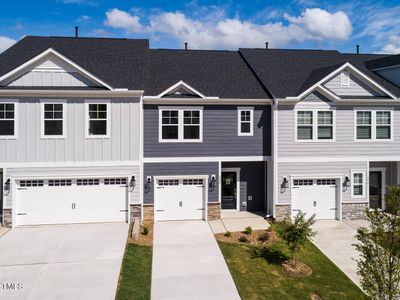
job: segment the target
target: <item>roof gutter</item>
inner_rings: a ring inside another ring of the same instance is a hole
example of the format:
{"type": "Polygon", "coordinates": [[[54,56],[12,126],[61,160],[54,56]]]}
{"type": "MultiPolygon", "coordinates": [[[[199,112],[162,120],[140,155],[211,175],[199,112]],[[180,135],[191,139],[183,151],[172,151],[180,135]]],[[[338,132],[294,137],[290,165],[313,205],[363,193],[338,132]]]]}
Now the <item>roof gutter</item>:
{"type": "Polygon", "coordinates": [[[0,96],[12,96],[10,97],[21,96],[26,97],[33,96],[56,97],[141,97],[145,91],[141,90],[127,90],[123,89],[109,90],[47,90],[34,90],[0,89],[0,96]]]}

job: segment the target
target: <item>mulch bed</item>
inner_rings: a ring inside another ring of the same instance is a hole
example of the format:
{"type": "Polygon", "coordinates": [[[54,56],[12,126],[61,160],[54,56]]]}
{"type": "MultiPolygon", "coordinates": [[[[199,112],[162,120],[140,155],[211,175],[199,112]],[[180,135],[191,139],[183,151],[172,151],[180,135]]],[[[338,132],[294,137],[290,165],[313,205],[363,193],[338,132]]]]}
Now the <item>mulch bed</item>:
{"type": "Polygon", "coordinates": [[[271,244],[275,242],[279,239],[277,235],[274,231],[262,230],[254,230],[251,234],[247,234],[243,232],[231,232],[231,235],[228,237],[223,234],[225,233],[215,234],[216,240],[229,243],[248,243],[252,245],[260,245],[271,244]],[[245,239],[246,240],[240,240],[245,239]]]}
{"type": "Polygon", "coordinates": [[[132,243],[136,244],[143,245],[151,246],[153,243],[153,223],[149,222],[145,222],[140,228],[140,232],[137,240],[133,240],[129,234],[128,241],[128,243],[132,243]],[[149,231],[147,235],[144,235],[143,232],[143,228],[146,227],[147,227],[149,231]]]}
{"type": "Polygon", "coordinates": [[[299,261],[288,260],[282,263],[282,269],[291,276],[294,277],[307,277],[311,275],[312,271],[310,267],[299,261]]]}

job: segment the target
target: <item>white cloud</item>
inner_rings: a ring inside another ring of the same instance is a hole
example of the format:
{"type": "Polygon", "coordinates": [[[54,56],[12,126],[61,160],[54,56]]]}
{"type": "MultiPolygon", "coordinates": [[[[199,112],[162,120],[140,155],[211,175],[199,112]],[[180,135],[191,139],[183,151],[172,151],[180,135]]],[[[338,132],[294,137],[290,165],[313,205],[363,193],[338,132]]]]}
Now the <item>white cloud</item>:
{"type": "Polygon", "coordinates": [[[339,11],[335,13],[329,13],[328,11],[318,8],[308,8],[301,13],[300,17],[293,17],[285,14],[285,18],[291,23],[300,25],[302,27],[308,32],[312,34],[316,35],[316,38],[325,39],[330,39],[340,41],[346,40],[350,35],[352,31],[352,26],[348,17],[346,13],[339,11]]]}
{"type": "Polygon", "coordinates": [[[380,53],[391,54],[400,54],[400,35],[393,35],[389,37],[389,39],[388,43],[384,46],[380,52],[380,53]]]}
{"type": "Polygon", "coordinates": [[[350,36],[352,29],[349,19],[344,12],[330,13],[321,9],[307,9],[298,17],[284,15],[289,24],[269,21],[262,24],[242,20],[238,17],[234,18],[227,18],[224,13],[219,13],[220,18],[211,18],[197,19],[191,18],[180,12],[162,12],[151,15],[146,19],[147,23],[143,24],[137,15],[114,8],[106,13],[105,25],[125,30],[128,34],[141,33],[146,33],[154,35],[165,35],[173,38],[181,43],[188,42],[190,48],[201,48],[205,49],[218,48],[261,47],[268,41],[272,47],[284,47],[293,42],[302,42],[306,40],[318,40],[325,39],[342,41],[350,36]]]}
{"type": "Polygon", "coordinates": [[[1,53],[7,49],[15,43],[16,43],[16,40],[3,36],[0,36],[0,53],[1,53]]]}
{"type": "Polygon", "coordinates": [[[115,8],[105,13],[107,14],[106,15],[107,20],[105,21],[105,25],[115,28],[119,28],[123,29],[129,33],[134,33],[139,31],[142,29],[142,25],[140,23],[140,19],[138,16],[134,16],[124,11],[115,8]]]}
{"type": "Polygon", "coordinates": [[[91,20],[91,17],[87,15],[83,15],[79,16],[76,20],[78,22],[82,22],[80,23],[84,22],[87,22],[91,20]]]}

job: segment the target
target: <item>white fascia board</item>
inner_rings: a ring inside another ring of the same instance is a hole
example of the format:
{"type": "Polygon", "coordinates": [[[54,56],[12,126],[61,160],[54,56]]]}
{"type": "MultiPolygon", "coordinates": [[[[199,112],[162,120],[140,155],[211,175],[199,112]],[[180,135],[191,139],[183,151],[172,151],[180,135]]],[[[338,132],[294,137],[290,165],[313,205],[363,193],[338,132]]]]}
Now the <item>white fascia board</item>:
{"type": "Polygon", "coordinates": [[[376,155],[378,156],[323,156],[319,157],[313,156],[309,156],[287,157],[282,157],[278,158],[278,163],[310,163],[331,162],[355,162],[366,161],[364,162],[373,161],[377,162],[390,161],[400,161],[400,156],[382,156],[376,155]]]}
{"type": "Polygon", "coordinates": [[[41,162],[19,163],[1,163],[2,168],[37,168],[35,167],[42,168],[59,168],[63,167],[67,168],[86,167],[113,167],[136,166],[140,166],[141,162],[138,158],[138,160],[122,161],[98,161],[76,162],[41,162]]]}
{"type": "Polygon", "coordinates": [[[203,94],[193,87],[188,84],[182,80],[180,80],[180,81],[170,87],[161,93],[156,96],[147,96],[150,98],[160,98],[174,90],[179,87],[182,87],[196,94],[200,97],[204,99],[218,99],[218,97],[208,97],[203,94]]]}
{"type": "Polygon", "coordinates": [[[324,83],[338,74],[343,70],[347,68],[353,72],[361,78],[367,82],[391,97],[392,98],[398,100],[396,99],[399,99],[386,89],[369,77],[355,67],[349,62],[346,62],[346,63],[330,73],[322,79],[310,87],[302,93],[300,95],[293,97],[288,97],[285,99],[292,100],[300,100],[307,95],[313,91],[318,87],[322,87],[323,82],[324,83]]]}
{"type": "Polygon", "coordinates": [[[143,161],[145,163],[169,163],[192,162],[238,162],[259,161],[270,161],[272,156],[233,156],[229,157],[219,156],[211,156],[209,157],[160,157],[144,158],[143,161]]]}
{"type": "Polygon", "coordinates": [[[120,98],[129,97],[141,97],[145,91],[139,90],[58,90],[52,89],[48,90],[44,90],[14,89],[0,89],[0,96],[8,96],[12,97],[19,96],[32,96],[55,97],[116,97],[122,97],[120,98]]]}
{"type": "Polygon", "coordinates": [[[0,82],[2,82],[10,77],[14,75],[43,58],[50,54],[52,54],[56,56],[64,61],[68,64],[75,68],[83,74],[92,80],[109,89],[109,90],[113,90],[113,88],[109,85],[89,72],[60,53],[55,50],[51,48],[48,48],[48,49],[24,63],[18,67],[12,70],[4,75],[0,77],[0,82]]]}
{"type": "Polygon", "coordinates": [[[177,105],[182,105],[182,103],[187,104],[197,104],[201,105],[206,104],[214,105],[229,104],[251,105],[258,104],[263,105],[271,103],[271,99],[242,99],[236,98],[238,99],[230,98],[210,98],[210,97],[203,99],[204,98],[199,99],[193,98],[155,98],[151,96],[144,96],[142,101],[146,104],[164,104],[166,105],[170,104],[177,105]]]}

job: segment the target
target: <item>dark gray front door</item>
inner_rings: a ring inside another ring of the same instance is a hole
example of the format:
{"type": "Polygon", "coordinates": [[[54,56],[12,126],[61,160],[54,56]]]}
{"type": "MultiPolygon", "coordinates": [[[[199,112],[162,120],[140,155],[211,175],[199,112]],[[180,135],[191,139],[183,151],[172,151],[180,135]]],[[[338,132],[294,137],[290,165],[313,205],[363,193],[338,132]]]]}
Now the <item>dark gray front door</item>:
{"type": "Polygon", "coordinates": [[[237,177],[236,172],[222,172],[222,209],[236,209],[237,193],[237,177]]]}
{"type": "Polygon", "coordinates": [[[382,207],[382,172],[378,171],[371,171],[369,175],[369,194],[370,208],[377,208],[381,209],[382,207]]]}
{"type": "Polygon", "coordinates": [[[4,223],[3,222],[3,183],[4,185],[3,178],[3,174],[1,169],[0,172],[0,224],[4,223]]]}

